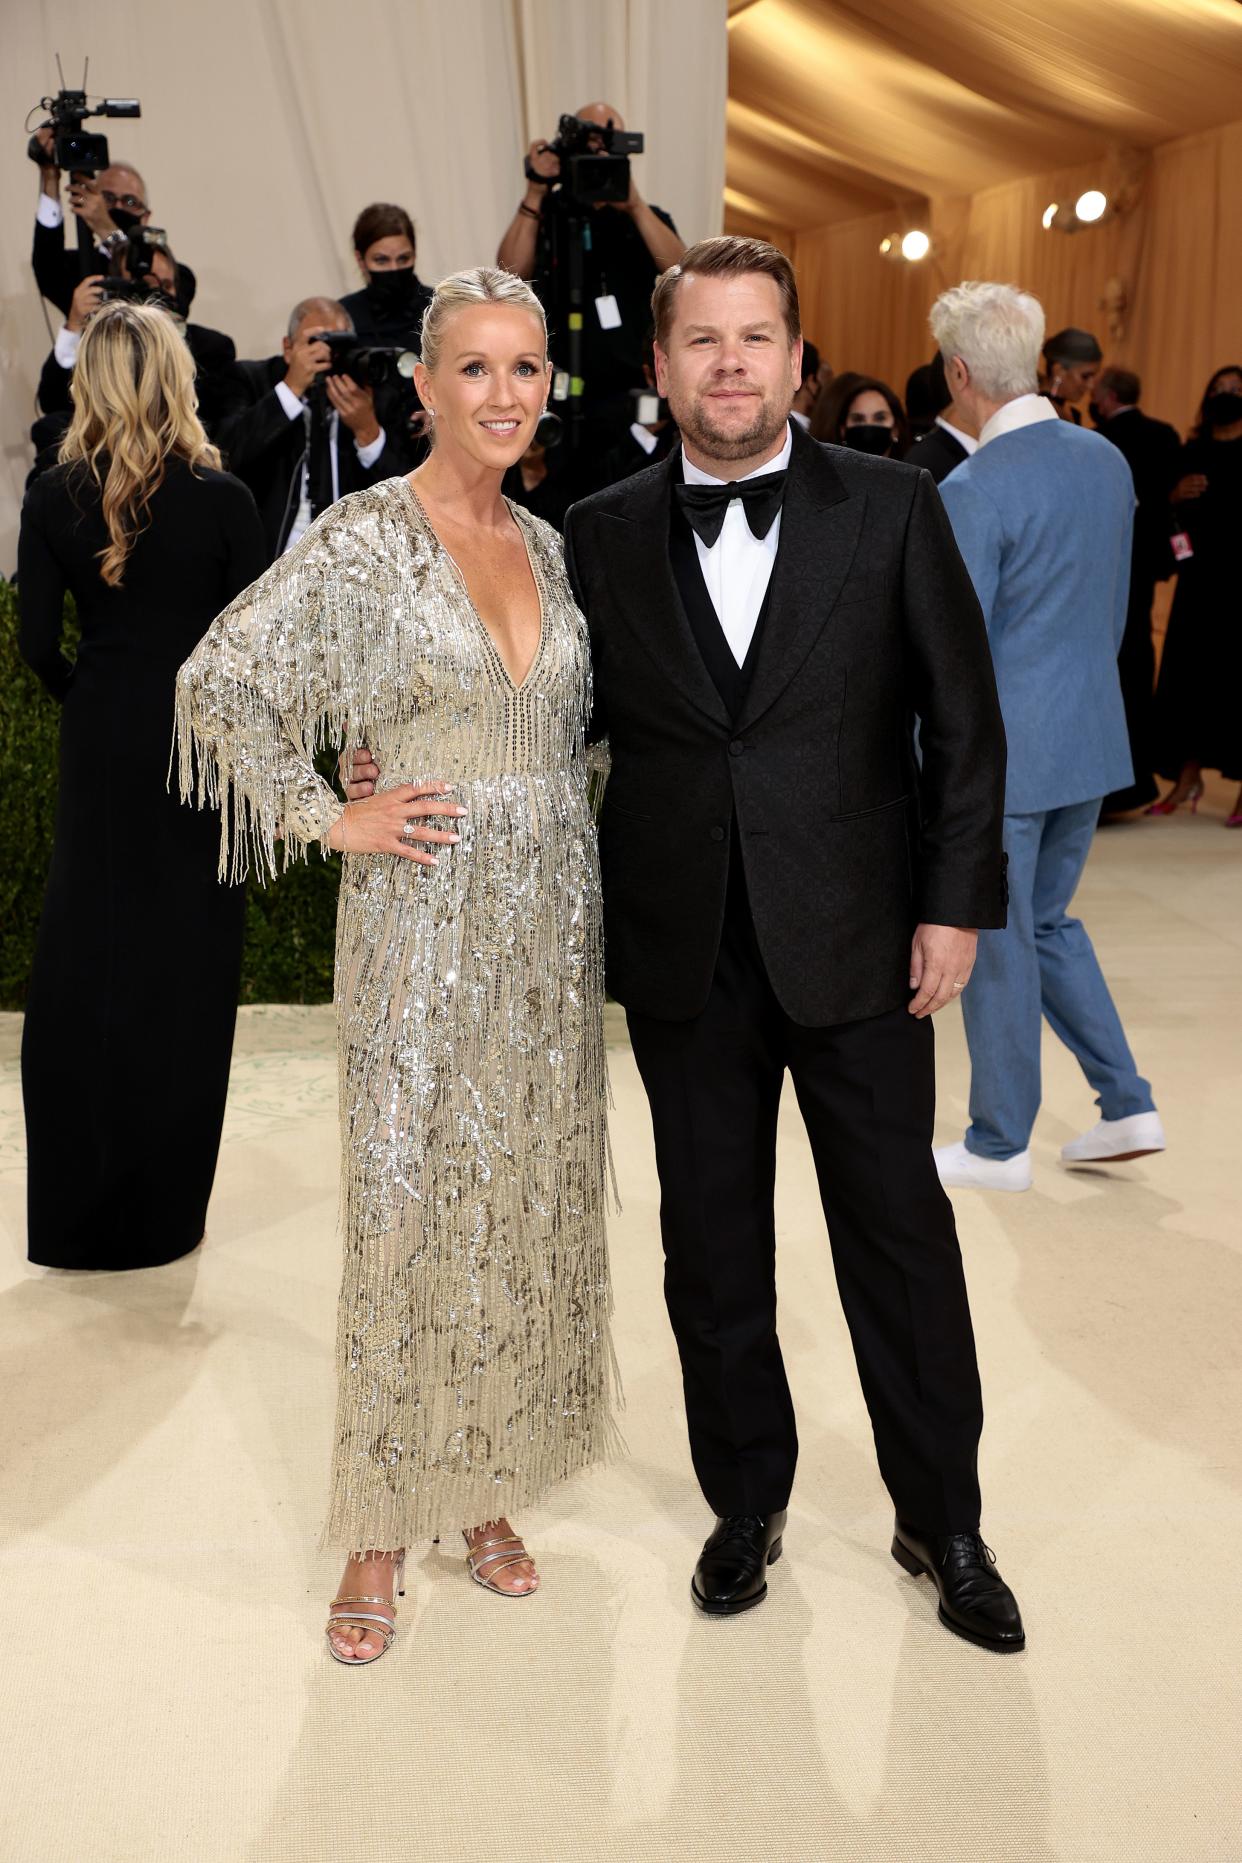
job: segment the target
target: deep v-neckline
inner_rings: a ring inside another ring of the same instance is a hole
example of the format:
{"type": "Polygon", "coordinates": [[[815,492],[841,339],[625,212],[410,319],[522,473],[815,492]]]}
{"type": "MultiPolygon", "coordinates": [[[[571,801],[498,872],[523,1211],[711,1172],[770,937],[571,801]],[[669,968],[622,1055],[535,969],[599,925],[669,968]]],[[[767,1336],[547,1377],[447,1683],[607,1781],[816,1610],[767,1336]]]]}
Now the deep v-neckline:
{"type": "Polygon", "coordinates": [[[490,627],[477,608],[459,564],[437,532],[418,494],[405,475],[400,480],[422,524],[429,533],[435,547],[447,561],[489,651],[506,683],[515,694],[523,693],[528,687],[541,659],[547,630],[547,613],[543,581],[531,551],[529,536],[511,499],[504,499],[520,536],[539,606],[539,635],[533,655],[522,680],[516,680],[508,667],[490,627]]]}

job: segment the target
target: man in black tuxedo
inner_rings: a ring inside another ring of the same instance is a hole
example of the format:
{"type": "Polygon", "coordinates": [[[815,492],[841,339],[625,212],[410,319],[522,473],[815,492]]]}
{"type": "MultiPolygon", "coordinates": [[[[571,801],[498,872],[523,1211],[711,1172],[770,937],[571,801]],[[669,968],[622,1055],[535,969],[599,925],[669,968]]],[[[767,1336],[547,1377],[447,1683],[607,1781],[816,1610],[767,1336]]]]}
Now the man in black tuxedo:
{"type": "Polygon", "coordinates": [[[932,424],[914,440],[904,455],[907,462],[927,470],[938,485],[974,451],[978,443],[978,436],[970,414],[955,403],[947,383],[943,358],[938,351],[930,364],[925,365],[925,390],[932,413],[932,424]]]}
{"type": "Polygon", "coordinates": [[[404,458],[396,458],[376,414],[373,392],[347,375],[332,376],[330,348],[316,339],[322,331],[352,331],[352,319],[337,300],[314,296],[295,306],[280,355],[264,360],[235,362],[222,379],[221,407],[213,432],[227,468],[249,485],[259,507],[273,560],[298,540],[316,516],[340,496],[405,470],[404,458]]]}
{"type": "Polygon", "coordinates": [[[798,1444],[776,1327],[773,1202],[777,1113],[785,1069],[791,1072],[816,1162],[838,1279],[885,1481],[897,1510],[893,1557],[937,1583],[946,1626],[995,1650],[1022,1647],[1021,1615],[981,1539],[976,1461],[982,1402],[954,1217],[933,1165],[934,1060],[931,1015],[968,982],[978,928],[1005,924],[1002,837],[1005,743],[983,618],[931,478],[903,464],[816,443],[788,418],[802,357],[796,288],[789,261],[763,241],[705,240],[662,276],[654,296],[657,374],[684,443],[669,459],[570,508],[566,563],[591,629],[597,715],[612,750],[600,832],[609,991],[626,1006],[634,1054],[651,1104],[661,1185],[667,1302],[682,1361],[692,1461],[717,1521],[693,1575],[694,1602],[720,1616],[758,1604],[781,1545],[798,1444]],[[914,756],[913,715],[921,719],[921,771],[914,756]]]}
{"type": "Polygon", "coordinates": [[[1121,451],[1131,469],[1136,498],[1127,617],[1118,662],[1134,771],[1134,783],[1104,798],[1101,814],[1116,814],[1143,807],[1157,796],[1152,728],[1155,663],[1151,618],[1156,583],[1175,573],[1176,565],[1170,541],[1174,528],[1169,494],[1178,475],[1181,441],[1174,426],[1148,416],[1140,409],[1141,383],[1137,374],[1119,367],[1107,367],[1097,379],[1089,410],[1096,428],[1121,451]]]}

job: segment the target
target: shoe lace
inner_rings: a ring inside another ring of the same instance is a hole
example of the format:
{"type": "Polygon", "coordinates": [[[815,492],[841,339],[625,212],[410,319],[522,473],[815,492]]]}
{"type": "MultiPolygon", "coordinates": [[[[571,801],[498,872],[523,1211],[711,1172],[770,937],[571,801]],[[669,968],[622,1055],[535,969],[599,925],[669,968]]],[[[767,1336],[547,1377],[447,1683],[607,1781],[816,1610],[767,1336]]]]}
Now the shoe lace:
{"type": "Polygon", "coordinates": [[[958,1566],[977,1566],[986,1570],[997,1565],[996,1556],[979,1534],[960,1534],[949,1537],[942,1558],[942,1565],[947,1566],[951,1561],[958,1566]]]}
{"type": "Polygon", "coordinates": [[[756,1532],[762,1533],[766,1526],[766,1516],[732,1516],[725,1519],[719,1543],[723,1545],[734,1539],[751,1540],[756,1532]]]}

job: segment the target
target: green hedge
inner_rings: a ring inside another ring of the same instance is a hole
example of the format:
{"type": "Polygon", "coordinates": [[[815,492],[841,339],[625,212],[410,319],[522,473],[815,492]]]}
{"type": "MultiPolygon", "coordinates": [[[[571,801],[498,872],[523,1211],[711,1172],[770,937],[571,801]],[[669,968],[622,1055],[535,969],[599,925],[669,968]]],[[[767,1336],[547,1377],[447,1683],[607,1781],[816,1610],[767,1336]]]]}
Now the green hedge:
{"type": "MultiPolygon", "coordinates": [[[[21,659],[17,649],[17,590],[0,580],[0,1009],[20,1009],[23,1005],[50,858],[55,810],[59,708],[21,659]]],[[[311,1003],[331,1000],[338,864],[314,855],[264,887],[252,884],[248,890],[246,939],[241,988],[242,1002],[311,1003]]],[[[72,604],[66,601],[66,636],[71,641],[75,632],[72,604]]],[[[324,774],[331,774],[334,758],[323,760],[324,774]]]]}

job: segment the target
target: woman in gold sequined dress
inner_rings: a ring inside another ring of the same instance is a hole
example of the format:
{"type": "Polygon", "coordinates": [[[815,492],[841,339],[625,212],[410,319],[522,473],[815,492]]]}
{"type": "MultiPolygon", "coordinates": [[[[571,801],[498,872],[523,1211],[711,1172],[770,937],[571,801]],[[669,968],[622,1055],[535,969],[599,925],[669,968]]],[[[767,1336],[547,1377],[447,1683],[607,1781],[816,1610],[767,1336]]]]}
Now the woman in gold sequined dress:
{"type": "Polygon", "coordinates": [[[219,618],[178,677],[181,789],[222,807],[222,867],[236,876],[317,844],[343,852],[336,965],[343,1154],[344,1267],[338,1321],[338,1404],[326,1540],[351,1555],[327,1626],[330,1652],[344,1663],[371,1660],[391,1644],[402,1555],[410,1543],[464,1531],[473,1577],[508,1596],[530,1595],[538,1574],[507,1518],[558,1480],[612,1451],[614,1374],[604,1222],[606,1148],[599,879],[584,748],[591,678],[585,624],[571,597],[556,533],[500,496],[502,474],[530,443],[550,382],[542,310],[525,283],[487,267],[446,279],[426,315],[418,389],[434,420],[434,451],[415,473],[345,497],[219,618]],[[383,772],[371,796],[344,806],[313,766],[322,745],[370,745],[383,772]]]}

